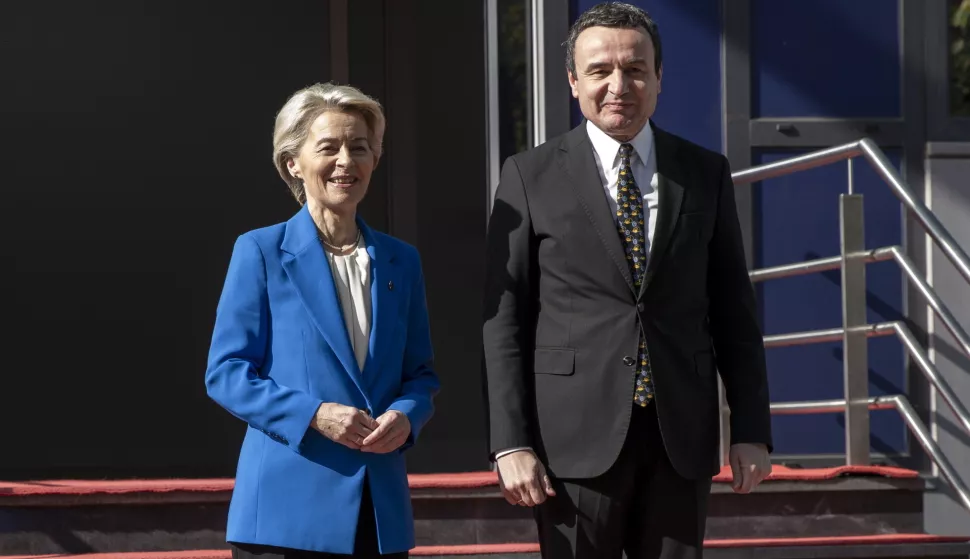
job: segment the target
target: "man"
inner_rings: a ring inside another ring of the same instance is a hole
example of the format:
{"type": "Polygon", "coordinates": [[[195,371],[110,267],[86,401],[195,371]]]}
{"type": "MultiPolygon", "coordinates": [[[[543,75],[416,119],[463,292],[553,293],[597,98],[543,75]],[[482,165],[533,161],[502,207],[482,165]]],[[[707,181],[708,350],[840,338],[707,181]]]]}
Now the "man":
{"type": "Polygon", "coordinates": [[[725,158],[659,129],[650,121],[661,89],[662,51],[657,26],[643,10],[627,4],[609,3],[592,7],[575,22],[567,40],[567,77],[587,121],[569,133],[509,159],[504,165],[489,226],[484,341],[491,449],[507,501],[536,509],[543,558],[611,558],[701,557],[711,478],[718,470],[718,371],[724,382],[731,411],[731,460],[735,490],[746,494],[770,473],[770,414],[762,334],[756,318],[755,298],[747,273],[730,172],[725,158]]]}

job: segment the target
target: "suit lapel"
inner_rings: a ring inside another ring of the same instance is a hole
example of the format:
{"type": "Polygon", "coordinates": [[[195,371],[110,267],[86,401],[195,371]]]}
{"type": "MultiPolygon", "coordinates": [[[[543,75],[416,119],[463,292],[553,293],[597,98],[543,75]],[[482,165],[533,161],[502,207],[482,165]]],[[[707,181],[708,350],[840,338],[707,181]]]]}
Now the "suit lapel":
{"type": "Polygon", "coordinates": [[[678,220],[684,195],[684,187],[673,179],[672,176],[680,176],[676,151],[677,145],[667,133],[654,126],[654,133],[658,180],[658,215],[646,274],[642,283],[640,295],[644,293],[655,274],[669,245],[678,220]]]}
{"type": "Polygon", "coordinates": [[[331,270],[322,246],[318,239],[317,230],[306,206],[287,222],[286,229],[281,247],[284,253],[281,264],[296,290],[312,321],[321,333],[358,388],[366,397],[361,372],[357,364],[346,328],[331,270]]]}
{"type": "Polygon", "coordinates": [[[565,136],[560,146],[559,160],[562,167],[572,178],[571,182],[578,200],[591,222],[605,249],[632,292],[634,291],[633,281],[610,207],[607,201],[586,130],[585,121],[565,136]]]}
{"type": "Polygon", "coordinates": [[[364,236],[371,262],[371,284],[370,289],[372,305],[370,338],[368,356],[365,363],[364,372],[365,379],[375,378],[388,348],[392,346],[392,340],[397,334],[399,308],[402,291],[405,287],[401,280],[398,268],[394,261],[394,255],[385,244],[380,243],[375,233],[362,221],[358,221],[364,236]]]}

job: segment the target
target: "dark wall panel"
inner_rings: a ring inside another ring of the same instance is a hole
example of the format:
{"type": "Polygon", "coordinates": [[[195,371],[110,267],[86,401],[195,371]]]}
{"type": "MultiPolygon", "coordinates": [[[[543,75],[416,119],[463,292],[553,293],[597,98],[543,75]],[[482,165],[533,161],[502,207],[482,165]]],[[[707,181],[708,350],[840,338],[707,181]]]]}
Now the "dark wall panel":
{"type": "Polygon", "coordinates": [[[484,5],[479,2],[471,9],[456,11],[448,0],[355,0],[349,4],[350,81],[383,101],[388,119],[381,173],[374,178],[383,182],[368,195],[367,205],[376,213],[382,205],[388,213],[386,231],[419,248],[425,276],[436,368],[443,387],[436,400],[436,413],[422,433],[419,443],[407,452],[410,471],[416,473],[480,470],[488,468],[482,383],[480,371],[483,261],[487,206],[484,41],[484,5]],[[463,45],[459,48],[445,48],[441,45],[463,45]]]}
{"type": "Polygon", "coordinates": [[[423,435],[425,443],[412,450],[409,463],[412,471],[454,471],[487,469],[488,465],[481,371],[482,296],[487,208],[486,157],[486,99],[484,2],[470,2],[457,11],[453,0],[413,0],[417,28],[414,82],[416,125],[413,138],[417,145],[416,201],[416,234],[425,269],[436,362],[443,383],[436,416],[423,435]]]}
{"type": "Polygon", "coordinates": [[[366,202],[375,213],[383,206],[389,214],[382,229],[419,248],[425,276],[436,368],[443,387],[436,400],[437,412],[423,432],[419,443],[407,452],[410,471],[417,473],[480,470],[488,468],[485,438],[485,417],[480,369],[483,260],[487,205],[484,40],[484,7],[481,2],[457,11],[449,0],[353,0],[349,12],[350,80],[383,101],[388,119],[383,158],[375,187],[366,202]],[[446,48],[442,45],[461,45],[461,48],[446,48]]]}
{"type": "MultiPolygon", "coordinates": [[[[353,0],[348,2],[348,19],[349,83],[379,101],[384,106],[386,118],[390,118],[387,108],[389,98],[386,81],[386,64],[385,53],[387,49],[385,31],[384,0],[353,0]]],[[[385,157],[375,170],[366,196],[359,208],[369,225],[387,233],[389,225],[389,166],[385,157]]],[[[385,143],[388,135],[385,131],[385,143]]]]}
{"type": "Polygon", "coordinates": [[[0,168],[3,271],[4,381],[0,391],[0,424],[5,425],[0,477],[231,475],[244,426],[206,398],[203,377],[215,307],[235,236],[246,230],[284,220],[298,209],[271,163],[271,137],[274,114],[293,90],[328,77],[328,2],[308,1],[286,5],[216,1],[193,4],[127,0],[89,4],[73,2],[5,2],[0,9],[0,68],[0,110],[3,162],[0,168]]]}
{"type": "MultiPolygon", "coordinates": [[[[329,3],[303,2],[285,8],[210,1],[187,10],[177,4],[142,0],[100,4],[97,11],[69,2],[17,3],[0,7],[2,127],[4,201],[0,207],[5,272],[1,277],[8,334],[2,344],[7,374],[0,392],[0,420],[5,428],[0,478],[232,476],[244,425],[208,399],[202,382],[214,313],[235,237],[246,230],[285,220],[298,209],[271,163],[273,117],[288,95],[305,85],[330,79],[329,3]]],[[[443,383],[437,414],[409,455],[412,471],[455,471],[487,468],[480,368],[481,284],[486,211],[483,10],[454,11],[448,1],[354,0],[348,12],[349,81],[383,102],[388,114],[385,154],[360,213],[371,225],[417,245],[424,262],[437,364],[443,383]],[[436,72],[446,67],[448,80],[423,83],[432,62],[436,72]]]]}

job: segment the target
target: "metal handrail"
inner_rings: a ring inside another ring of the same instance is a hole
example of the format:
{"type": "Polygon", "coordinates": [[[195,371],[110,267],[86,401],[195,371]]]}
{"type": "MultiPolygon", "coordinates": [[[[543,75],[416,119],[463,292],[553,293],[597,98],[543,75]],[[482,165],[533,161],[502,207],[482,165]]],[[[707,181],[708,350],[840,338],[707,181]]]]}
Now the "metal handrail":
{"type": "MultiPolygon", "coordinates": [[[[764,336],[764,348],[788,347],[842,341],[846,329],[840,327],[828,329],[780,334],[764,336]]],[[[880,337],[893,335],[891,323],[871,324],[866,330],[867,337],[880,337]]]]}
{"type": "MultiPolygon", "coordinates": [[[[866,332],[867,337],[875,337],[895,335],[899,338],[905,349],[917,364],[924,375],[937,390],[956,416],[961,427],[970,435],[970,414],[950,386],[927,356],[910,330],[904,323],[896,321],[868,325],[866,332]]],[[[843,328],[832,329],[764,336],[765,348],[794,346],[841,341],[845,332],[843,328]]]]}
{"type": "MultiPolygon", "coordinates": [[[[962,428],[970,434],[970,415],[905,324],[898,321],[866,325],[864,307],[859,306],[860,297],[851,298],[846,286],[848,281],[853,292],[865,288],[865,263],[894,260],[925,297],[929,305],[954,337],[963,353],[970,357],[970,338],[926,280],[918,274],[914,265],[899,246],[865,250],[862,228],[862,197],[853,195],[852,158],[863,155],[906,208],[914,214],[929,236],[951,261],[966,282],[970,285],[970,259],[928,207],[922,203],[897,173],[883,152],[868,137],[858,141],[744,170],[731,174],[735,184],[746,184],[847,160],[849,165],[849,196],[840,199],[842,247],[840,256],[751,271],[750,278],[756,282],[842,268],[843,328],[765,336],[765,347],[778,347],[835,341],[842,341],[846,348],[846,399],[818,402],[791,402],[770,404],[774,414],[844,412],[846,416],[847,458],[849,463],[869,463],[862,445],[869,446],[860,429],[868,431],[868,410],[895,408],[943,475],[957,493],[963,506],[970,511],[970,492],[941,451],[905,396],[899,395],[870,398],[866,397],[865,380],[859,376],[865,371],[865,344],[859,345],[861,338],[895,334],[920,370],[942,396],[957,417],[962,428]]],[[[726,453],[728,441],[725,420],[730,411],[725,405],[722,409],[722,450],[726,453]]]]}
{"type": "MultiPolygon", "coordinates": [[[[970,337],[932,287],[918,273],[915,265],[898,246],[890,246],[867,251],[863,259],[868,263],[894,260],[927,301],[930,307],[941,320],[955,340],[963,354],[970,360],[970,337]]],[[[761,269],[751,271],[749,275],[752,282],[761,282],[773,279],[779,279],[838,269],[841,265],[841,257],[829,257],[825,258],[761,269]]]]}
{"type": "Polygon", "coordinates": [[[970,433],[970,414],[936,367],[925,353],[921,351],[919,343],[908,327],[901,322],[893,322],[893,330],[904,346],[909,354],[915,361],[926,377],[937,390],[957,417],[959,423],[967,433],[970,433]]]}
{"type": "MultiPolygon", "coordinates": [[[[920,291],[931,307],[953,336],[964,355],[970,358],[970,337],[930,285],[918,274],[914,264],[897,245],[867,251],[864,258],[868,263],[893,259],[920,291]]],[[[970,414],[937,369],[920,349],[918,343],[908,327],[899,322],[871,325],[867,336],[876,336],[896,334],[904,345],[907,351],[954,412],[965,431],[970,434],[970,414]]],[[[753,281],[790,277],[809,273],[834,269],[841,267],[841,257],[820,259],[753,271],[749,274],[753,281]]],[[[814,343],[840,341],[844,333],[844,328],[837,328],[810,332],[792,333],[765,337],[765,348],[814,343]]]]}
{"type": "MultiPolygon", "coordinates": [[[[837,256],[753,270],[749,274],[751,281],[756,283],[774,279],[780,279],[840,269],[842,260],[841,256],[837,256]]],[[[893,258],[889,247],[867,251],[864,260],[868,263],[885,261],[893,258]]]]}
{"type": "MultiPolygon", "coordinates": [[[[869,398],[869,410],[897,409],[910,431],[914,434],[922,447],[937,465],[944,478],[954,490],[964,507],[970,510],[970,490],[958,475],[919,417],[906,397],[901,394],[869,398]]],[[[771,403],[772,415],[793,415],[809,413],[836,413],[844,411],[846,407],[846,400],[828,400],[824,401],[771,403]]]]}
{"type": "Polygon", "coordinates": [[[935,313],[939,317],[958,344],[964,354],[970,359],[970,337],[928,282],[918,274],[916,266],[905,254],[901,247],[890,247],[893,258],[919,290],[935,313]]]}
{"type": "Polygon", "coordinates": [[[867,137],[858,141],[784,160],[754,167],[734,173],[732,177],[735,184],[746,184],[826,165],[842,160],[863,156],[890,187],[893,192],[908,209],[913,212],[928,234],[947,256],[967,282],[970,283],[970,258],[960,247],[934,214],[917,197],[896,172],[887,158],[874,142],[867,137]]]}

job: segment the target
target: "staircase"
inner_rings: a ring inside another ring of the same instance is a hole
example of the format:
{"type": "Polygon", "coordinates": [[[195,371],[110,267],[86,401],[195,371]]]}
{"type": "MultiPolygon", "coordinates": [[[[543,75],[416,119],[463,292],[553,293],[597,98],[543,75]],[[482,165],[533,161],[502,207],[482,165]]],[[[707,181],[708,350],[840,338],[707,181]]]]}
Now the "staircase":
{"type": "MultiPolygon", "coordinates": [[[[947,537],[922,534],[922,492],[928,483],[916,472],[899,468],[871,466],[818,469],[794,469],[781,466],[751,495],[736,495],[730,489],[730,473],[726,470],[714,478],[707,533],[707,557],[835,558],[906,557],[970,558],[970,537],[947,537]]],[[[84,556],[90,559],[229,559],[225,538],[225,521],[233,484],[231,479],[204,480],[53,481],[0,484],[0,549],[4,558],[84,556]]],[[[502,498],[493,472],[410,476],[418,546],[412,556],[531,559],[539,557],[534,523],[529,509],[508,505],[502,498]]]]}

